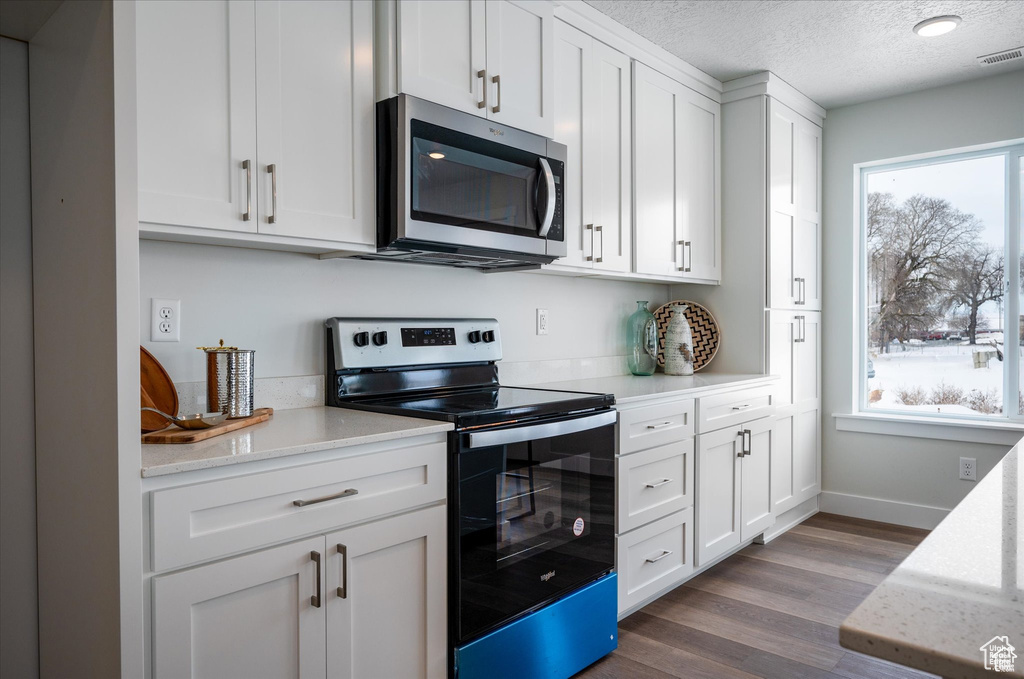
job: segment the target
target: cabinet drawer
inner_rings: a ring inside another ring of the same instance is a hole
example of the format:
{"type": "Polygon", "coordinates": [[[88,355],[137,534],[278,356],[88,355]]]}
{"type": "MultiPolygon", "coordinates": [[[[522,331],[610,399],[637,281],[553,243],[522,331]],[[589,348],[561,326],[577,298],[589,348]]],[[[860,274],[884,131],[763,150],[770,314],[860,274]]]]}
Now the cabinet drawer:
{"type": "Polygon", "coordinates": [[[694,434],[694,399],[683,399],[678,401],[632,409],[620,410],[619,445],[619,454],[626,454],[691,438],[694,434]]]}
{"type": "Polygon", "coordinates": [[[151,497],[153,571],[159,571],[245,551],[268,544],[341,526],[444,499],[446,495],[446,444],[409,445],[320,463],[157,491],[151,497]],[[316,500],[337,497],[300,506],[294,502],[316,500]]]}
{"type": "Polygon", "coordinates": [[[700,398],[697,407],[697,430],[701,433],[706,433],[730,426],[773,415],[775,409],[774,386],[761,387],[700,398]]]}
{"type": "Polygon", "coordinates": [[[618,610],[619,614],[639,604],[649,597],[679,582],[693,572],[693,507],[681,511],[616,538],[618,581],[618,610]]]}
{"type": "Polygon", "coordinates": [[[621,534],[693,504],[694,441],[690,439],[626,456],[617,459],[617,532],[621,534]]]}

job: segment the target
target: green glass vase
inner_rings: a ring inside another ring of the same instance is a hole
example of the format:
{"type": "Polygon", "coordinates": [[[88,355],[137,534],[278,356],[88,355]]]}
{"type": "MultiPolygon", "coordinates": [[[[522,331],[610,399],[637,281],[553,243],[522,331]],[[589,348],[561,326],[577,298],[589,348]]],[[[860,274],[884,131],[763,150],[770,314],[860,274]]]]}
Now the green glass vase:
{"type": "Polygon", "coordinates": [[[647,308],[648,301],[638,301],[636,311],[626,320],[627,367],[633,375],[648,376],[654,374],[657,364],[657,324],[654,316],[647,308]]]}

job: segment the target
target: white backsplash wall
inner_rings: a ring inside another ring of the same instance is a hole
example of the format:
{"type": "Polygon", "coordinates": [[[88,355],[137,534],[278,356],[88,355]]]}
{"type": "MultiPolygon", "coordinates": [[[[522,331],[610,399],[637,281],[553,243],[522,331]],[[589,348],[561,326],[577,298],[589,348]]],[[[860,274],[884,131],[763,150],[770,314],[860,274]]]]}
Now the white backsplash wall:
{"type": "Polygon", "coordinates": [[[502,330],[504,364],[622,356],[626,353],[623,325],[640,299],[650,300],[652,310],[668,300],[668,285],[611,281],[526,273],[484,273],[447,268],[353,260],[321,260],[309,255],[227,247],[184,244],[143,240],[140,244],[141,343],[165,366],[174,382],[205,381],[205,355],[194,347],[215,344],[223,337],[226,344],[255,350],[256,378],[316,375],[324,373],[324,319],[332,316],[495,317],[502,330]],[[150,342],[150,298],[181,299],[181,342],[150,342]],[[549,310],[549,335],[539,336],[535,333],[537,307],[549,310]]]}

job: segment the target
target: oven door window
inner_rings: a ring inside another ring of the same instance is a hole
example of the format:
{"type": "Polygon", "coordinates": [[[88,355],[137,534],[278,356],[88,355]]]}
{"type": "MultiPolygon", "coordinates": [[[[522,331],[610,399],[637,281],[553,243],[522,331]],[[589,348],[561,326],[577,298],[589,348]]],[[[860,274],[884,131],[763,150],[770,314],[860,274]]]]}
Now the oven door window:
{"type": "Polygon", "coordinates": [[[614,426],[608,425],[596,429],[533,441],[462,451],[458,463],[459,619],[458,644],[489,630],[515,616],[595,578],[614,566],[614,426]]]}
{"type": "Polygon", "coordinates": [[[538,237],[539,225],[537,202],[539,167],[539,157],[523,151],[413,119],[410,126],[412,136],[411,183],[412,217],[418,220],[524,236],[538,237]]]}

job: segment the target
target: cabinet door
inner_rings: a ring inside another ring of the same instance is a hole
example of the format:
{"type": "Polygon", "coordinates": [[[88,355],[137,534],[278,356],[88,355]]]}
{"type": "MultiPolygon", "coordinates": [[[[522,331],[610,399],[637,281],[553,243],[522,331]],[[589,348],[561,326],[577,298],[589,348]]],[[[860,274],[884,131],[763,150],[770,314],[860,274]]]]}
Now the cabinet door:
{"type": "Polygon", "coordinates": [[[794,318],[797,322],[798,341],[794,343],[792,379],[793,387],[793,404],[813,404],[816,408],[820,403],[820,312],[797,313],[794,318]]]}
{"type": "Polygon", "coordinates": [[[589,268],[593,267],[594,247],[593,202],[585,199],[585,191],[589,194],[596,175],[594,171],[595,162],[591,155],[593,145],[588,143],[590,136],[590,123],[595,113],[586,97],[593,89],[593,39],[562,21],[555,21],[555,128],[554,139],[567,147],[564,186],[564,223],[567,255],[557,262],[561,265],[589,268]],[[584,110],[587,116],[585,125],[584,110]]]}
{"type": "Polygon", "coordinates": [[[793,451],[792,456],[794,504],[798,504],[818,494],[821,489],[821,480],[820,411],[818,406],[806,409],[802,409],[793,416],[793,451]]]}
{"type": "Polygon", "coordinates": [[[347,529],[327,536],[328,552],[325,595],[329,638],[327,649],[328,676],[334,678],[391,677],[444,679],[447,670],[446,563],[446,507],[437,506],[347,529]]]}
{"type": "Polygon", "coordinates": [[[763,418],[747,424],[743,428],[747,432],[749,453],[742,458],[741,469],[741,516],[742,520],[741,541],[749,540],[761,533],[774,523],[773,507],[771,489],[771,471],[774,464],[773,455],[773,435],[772,418],[763,418]]]}
{"type": "Polygon", "coordinates": [[[188,677],[236,677],[277,679],[324,677],[326,672],[326,620],[323,595],[318,608],[311,600],[320,581],[319,566],[311,557],[312,551],[323,556],[325,543],[321,536],[153,579],[153,641],[154,675],[155,679],[180,679],[188,677]]]}
{"type": "Polygon", "coordinates": [[[741,457],[741,437],[738,429],[729,428],[698,436],[697,444],[697,496],[697,533],[696,564],[701,567],[740,544],[742,530],[740,486],[741,457]]]}
{"type": "Polygon", "coordinates": [[[404,0],[397,3],[398,19],[398,59],[397,70],[399,91],[463,111],[483,116],[487,86],[482,72],[487,69],[485,43],[485,0],[404,0]]]}
{"type": "Polygon", "coordinates": [[[820,229],[821,129],[771,97],[768,102],[769,216],[769,307],[786,308],[813,310],[820,309],[820,229]]]}
{"type": "Polygon", "coordinates": [[[587,97],[587,124],[584,129],[591,139],[589,159],[593,161],[591,180],[585,188],[586,202],[593,205],[594,241],[597,248],[594,267],[601,270],[629,272],[632,264],[632,138],[631,107],[632,85],[631,60],[625,55],[595,40],[593,46],[594,79],[591,95],[587,97]]]}
{"type": "Polygon", "coordinates": [[[798,504],[794,481],[795,477],[794,466],[794,430],[796,415],[793,408],[786,408],[779,411],[774,420],[773,426],[771,472],[770,477],[772,510],[777,516],[798,504]]]}
{"type": "Polygon", "coordinates": [[[801,279],[800,307],[809,310],[821,309],[821,168],[821,128],[801,117],[795,129],[794,154],[796,184],[795,189],[796,199],[794,253],[794,274],[801,279]]]}
{"type": "Polygon", "coordinates": [[[767,312],[768,344],[767,350],[768,362],[767,373],[780,376],[780,381],[775,387],[776,406],[783,407],[794,403],[794,356],[799,344],[799,321],[795,320],[796,312],[772,309],[767,312]]]}
{"type": "Polygon", "coordinates": [[[552,3],[523,0],[487,0],[486,6],[487,102],[487,117],[500,123],[552,138],[554,130],[553,64],[554,16],[552,3]]]}
{"type": "Polygon", "coordinates": [[[684,87],[678,102],[677,166],[679,186],[680,229],[678,239],[683,241],[683,278],[719,281],[721,248],[720,230],[720,145],[720,104],[684,87]]]}
{"type": "Polygon", "coordinates": [[[677,174],[677,147],[680,143],[679,116],[676,111],[681,105],[682,85],[638,62],[634,62],[634,95],[633,116],[635,127],[635,208],[634,241],[636,273],[682,278],[682,246],[678,237],[682,210],[679,178],[677,174]]]}
{"type": "Polygon", "coordinates": [[[254,3],[219,0],[200,2],[153,1],[138,4],[136,15],[139,212],[140,222],[256,232],[256,109],[254,3]]]}
{"type": "Polygon", "coordinates": [[[373,10],[370,0],[336,3],[309,0],[301,1],[258,0],[256,13],[258,100],[258,142],[259,232],[264,233],[366,244],[374,243],[373,212],[373,83],[372,44],[373,10]]]}

